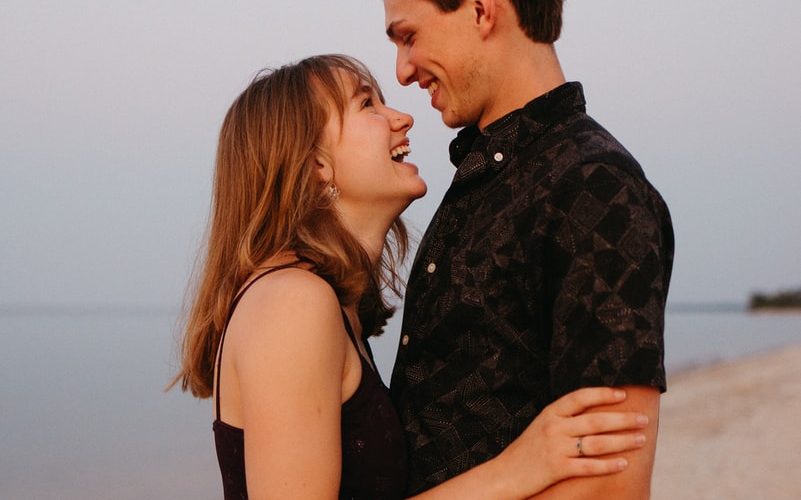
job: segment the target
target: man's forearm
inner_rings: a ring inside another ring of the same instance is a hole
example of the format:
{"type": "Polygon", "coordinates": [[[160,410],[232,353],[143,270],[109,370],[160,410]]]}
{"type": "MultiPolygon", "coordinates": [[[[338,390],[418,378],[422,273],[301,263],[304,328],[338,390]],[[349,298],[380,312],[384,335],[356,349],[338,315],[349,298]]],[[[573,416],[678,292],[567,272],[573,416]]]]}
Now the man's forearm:
{"type": "Polygon", "coordinates": [[[642,386],[624,386],[628,396],[624,402],[616,405],[593,409],[590,411],[639,411],[650,417],[648,427],[643,430],[646,436],[646,443],[642,448],[617,455],[626,458],[630,465],[621,473],[606,476],[584,477],[565,480],[530,498],[530,500],[646,500],[650,498],[650,489],[656,446],[658,424],[660,392],[656,389],[642,386]]]}

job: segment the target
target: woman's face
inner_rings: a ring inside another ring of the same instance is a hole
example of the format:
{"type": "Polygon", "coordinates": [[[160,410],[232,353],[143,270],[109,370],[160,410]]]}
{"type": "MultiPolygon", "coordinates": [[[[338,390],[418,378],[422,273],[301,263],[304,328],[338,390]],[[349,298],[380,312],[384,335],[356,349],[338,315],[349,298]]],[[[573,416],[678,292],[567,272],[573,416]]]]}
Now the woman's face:
{"type": "Polygon", "coordinates": [[[414,200],[423,196],[427,188],[415,165],[404,160],[411,150],[407,134],[413,125],[413,118],[409,115],[388,107],[382,103],[376,89],[366,85],[348,84],[347,93],[350,97],[346,104],[341,127],[337,114],[333,113],[327,125],[328,142],[333,159],[333,182],[340,192],[337,202],[338,207],[346,212],[355,210],[395,218],[414,200]]]}

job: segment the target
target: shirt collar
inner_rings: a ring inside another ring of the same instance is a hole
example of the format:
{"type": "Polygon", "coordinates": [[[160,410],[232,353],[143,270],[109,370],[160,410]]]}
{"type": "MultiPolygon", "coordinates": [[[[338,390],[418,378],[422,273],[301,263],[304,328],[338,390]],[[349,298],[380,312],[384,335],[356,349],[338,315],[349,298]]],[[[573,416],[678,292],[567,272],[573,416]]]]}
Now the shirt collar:
{"type": "Polygon", "coordinates": [[[585,112],[586,106],[582,85],[578,82],[568,82],[532,100],[523,107],[510,112],[489,125],[482,131],[475,125],[464,127],[450,145],[450,158],[453,165],[458,167],[454,182],[467,179],[494,166],[502,166],[510,159],[514,151],[528,144],[550,125],[567,115],[577,112],[585,112]],[[522,139],[526,144],[519,143],[522,139]]]}

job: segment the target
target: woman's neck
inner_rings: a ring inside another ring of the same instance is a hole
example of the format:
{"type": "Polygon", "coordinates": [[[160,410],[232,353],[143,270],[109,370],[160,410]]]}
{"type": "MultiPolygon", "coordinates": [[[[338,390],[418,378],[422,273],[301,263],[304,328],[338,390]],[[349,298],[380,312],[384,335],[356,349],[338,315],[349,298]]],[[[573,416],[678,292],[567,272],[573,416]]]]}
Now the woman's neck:
{"type": "Polygon", "coordinates": [[[345,209],[340,209],[340,219],[345,227],[359,242],[367,254],[372,264],[377,265],[383,252],[385,242],[389,231],[395,219],[390,217],[382,218],[377,212],[356,215],[352,212],[345,209]]]}
{"type": "Polygon", "coordinates": [[[359,242],[367,254],[371,263],[376,266],[379,262],[384,248],[384,246],[389,229],[389,227],[385,228],[386,229],[378,228],[371,232],[363,229],[359,231],[353,231],[352,233],[359,242]]]}

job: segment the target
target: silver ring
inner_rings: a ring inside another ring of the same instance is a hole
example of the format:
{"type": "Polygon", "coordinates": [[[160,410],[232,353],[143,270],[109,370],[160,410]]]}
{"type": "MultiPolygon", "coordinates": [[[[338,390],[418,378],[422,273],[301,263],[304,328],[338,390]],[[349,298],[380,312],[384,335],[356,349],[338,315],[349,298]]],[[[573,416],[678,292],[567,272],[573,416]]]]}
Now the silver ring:
{"type": "Polygon", "coordinates": [[[578,437],[577,440],[576,444],[576,448],[578,455],[582,457],[585,456],[585,455],[582,448],[582,441],[583,437],[578,437]]]}

